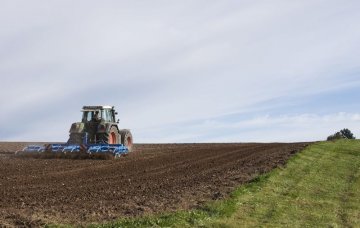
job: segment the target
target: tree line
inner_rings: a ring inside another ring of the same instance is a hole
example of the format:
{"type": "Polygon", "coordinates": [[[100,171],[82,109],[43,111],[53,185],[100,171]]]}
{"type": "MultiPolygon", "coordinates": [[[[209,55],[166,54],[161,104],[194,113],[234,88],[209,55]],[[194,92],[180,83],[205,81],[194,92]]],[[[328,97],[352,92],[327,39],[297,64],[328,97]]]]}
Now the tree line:
{"type": "Polygon", "coordinates": [[[332,135],[328,136],[327,139],[328,141],[340,139],[355,139],[354,135],[353,134],[349,129],[345,128],[341,130],[332,135]]]}

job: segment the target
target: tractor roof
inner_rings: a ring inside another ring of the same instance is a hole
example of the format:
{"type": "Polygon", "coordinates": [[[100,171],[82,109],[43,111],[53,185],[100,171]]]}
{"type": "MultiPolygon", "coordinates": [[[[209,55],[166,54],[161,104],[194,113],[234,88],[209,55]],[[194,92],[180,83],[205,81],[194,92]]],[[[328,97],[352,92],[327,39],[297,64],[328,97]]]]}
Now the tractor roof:
{"type": "Polygon", "coordinates": [[[83,109],[80,111],[92,111],[106,109],[112,109],[115,107],[113,106],[83,106],[83,109]]]}

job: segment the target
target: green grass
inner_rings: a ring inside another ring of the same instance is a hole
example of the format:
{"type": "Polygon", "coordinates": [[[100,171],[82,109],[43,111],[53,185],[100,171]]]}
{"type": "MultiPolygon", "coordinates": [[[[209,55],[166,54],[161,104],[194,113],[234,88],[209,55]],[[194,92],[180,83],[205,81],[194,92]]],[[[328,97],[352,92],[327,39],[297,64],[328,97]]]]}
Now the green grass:
{"type": "Polygon", "coordinates": [[[360,227],[360,141],[346,140],[342,140],[335,143],[331,142],[327,142],[319,143],[310,147],[290,160],[286,168],[275,170],[263,184],[256,190],[240,195],[236,200],[238,206],[236,212],[232,216],[220,219],[208,224],[208,226],[231,227],[245,226],[249,227],[256,226],[276,227],[280,226],[303,227],[360,227]]]}
{"type": "Polygon", "coordinates": [[[91,225],[95,227],[260,227],[360,227],[360,140],[342,140],[334,142],[323,142],[314,144],[291,158],[285,167],[276,169],[270,173],[261,176],[234,191],[227,200],[213,202],[199,210],[185,211],[141,218],[127,218],[101,225],[91,225]]]}

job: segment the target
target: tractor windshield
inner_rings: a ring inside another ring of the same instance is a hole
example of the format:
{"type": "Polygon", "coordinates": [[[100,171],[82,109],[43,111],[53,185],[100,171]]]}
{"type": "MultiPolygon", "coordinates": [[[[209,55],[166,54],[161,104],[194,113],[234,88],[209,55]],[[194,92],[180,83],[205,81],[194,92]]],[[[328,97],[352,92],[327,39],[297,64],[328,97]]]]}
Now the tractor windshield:
{"type": "Polygon", "coordinates": [[[113,114],[111,113],[113,113],[112,109],[106,109],[102,110],[101,114],[101,118],[105,120],[105,122],[115,122],[114,119],[113,114]]]}
{"type": "Polygon", "coordinates": [[[88,122],[92,120],[94,116],[96,111],[100,112],[99,113],[99,118],[101,118],[101,121],[108,122],[115,122],[114,116],[113,114],[113,110],[109,109],[103,109],[101,110],[89,110],[83,111],[83,115],[82,122],[84,123],[88,122]]]}

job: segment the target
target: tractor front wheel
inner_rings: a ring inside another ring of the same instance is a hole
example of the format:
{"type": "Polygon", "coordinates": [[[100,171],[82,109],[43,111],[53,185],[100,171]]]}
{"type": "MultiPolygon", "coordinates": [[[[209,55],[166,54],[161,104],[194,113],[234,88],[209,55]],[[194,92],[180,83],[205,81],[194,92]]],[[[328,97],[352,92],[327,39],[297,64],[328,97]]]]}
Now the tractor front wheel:
{"type": "Polygon", "coordinates": [[[98,135],[98,138],[97,143],[115,144],[118,144],[119,142],[119,138],[120,136],[118,130],[115,126],[112,126],[108,132],[104,133],[98,135]]]}
{"type": "Polygon", "coordinates": [[[119,134],[118,129],[114,126],[113,125],[110,129],[110,130],[107,136],[108,136],[107,142],[109,143],[107,144],[118,144],[119,142],[118,143],[119,134]]]}

